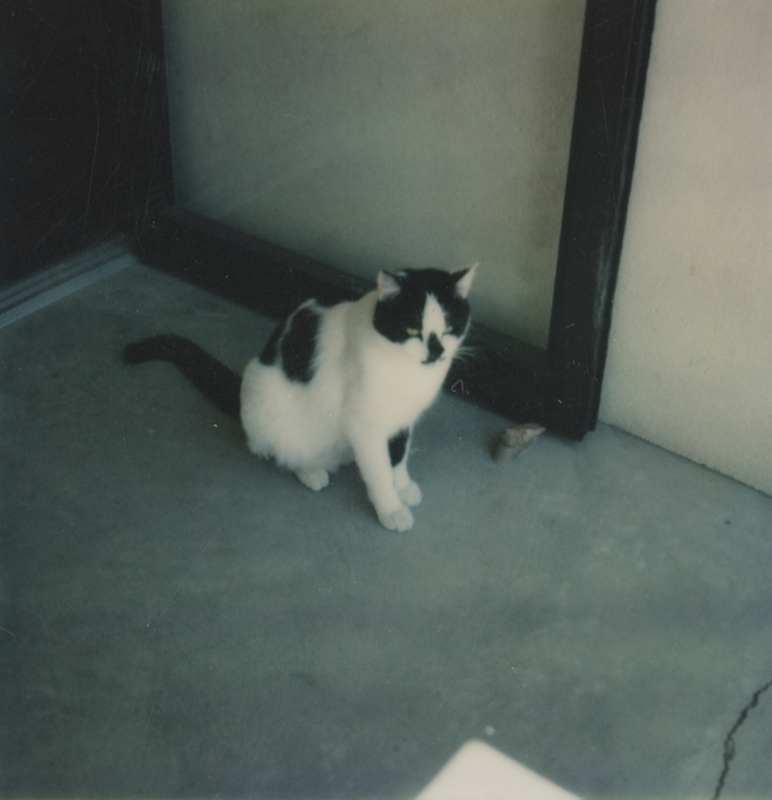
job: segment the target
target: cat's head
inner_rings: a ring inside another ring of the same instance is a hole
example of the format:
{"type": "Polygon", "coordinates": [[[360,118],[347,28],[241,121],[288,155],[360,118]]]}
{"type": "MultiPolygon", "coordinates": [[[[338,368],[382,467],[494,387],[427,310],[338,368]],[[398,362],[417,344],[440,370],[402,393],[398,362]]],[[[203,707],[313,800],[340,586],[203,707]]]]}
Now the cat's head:
{"type": "Polygon", "coordinates": [[[373,322],[375,329],[388,340],[403,345],[420,363],[431,364],[452,360],[468,329],[470,321],[470,308],[467,299],[477,266],[476,265],[451,273],[436,269],[403,270],[393,274],[383,271],[378,274],[377,299],[373,322]]]}

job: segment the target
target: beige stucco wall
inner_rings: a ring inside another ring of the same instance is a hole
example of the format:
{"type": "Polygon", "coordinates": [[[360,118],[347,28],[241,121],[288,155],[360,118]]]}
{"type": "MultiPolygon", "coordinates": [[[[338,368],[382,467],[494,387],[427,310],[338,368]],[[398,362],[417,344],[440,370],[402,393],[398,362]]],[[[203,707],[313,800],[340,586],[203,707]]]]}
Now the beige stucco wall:
{"type": "Polygon", "coordinates": [[[614,311],[600,418],[772,494],[772,3],[767,0],[659,0],[647,88],[614,311]]]}
{"type": "Polygon", "coordinates": [[[546,342],[550,310],[584,12],[583,0],[165,0],[164,9],[177,201],[181,205],[297,251],[374,279],[378,269],[417,266],[459,267],[481,260],[475,287],[476,318],[539,345],[546,342]]]}

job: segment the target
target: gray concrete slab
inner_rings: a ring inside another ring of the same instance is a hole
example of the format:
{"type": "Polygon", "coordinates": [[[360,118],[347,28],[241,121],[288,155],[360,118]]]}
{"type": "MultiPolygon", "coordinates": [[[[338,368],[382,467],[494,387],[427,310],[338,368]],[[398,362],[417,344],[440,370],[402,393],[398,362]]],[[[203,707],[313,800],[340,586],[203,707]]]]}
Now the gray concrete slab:
{"type": "MultiPolygon", "coordinates": [[[[272,322],[137,263],[0,330],[0,598],[0,789],[5,796],[337,798],[414,796],[465,741],[477,737],[582,797],[712,797],[721,773],[727,736],[757,691],[772,678],[772,499],[605,425],[578,444],[545,435],[520,459],[500,465],[491,461],[489,447],[507,420],[450,397],[443,396],[416,430],[411,471],[425,494],[412,532],[396,535],[379,527],[355,469],[345,469],[318,495],[248,452],[238,426],[207,404],[169,364],[128,367],[118,357],[126,341],[167,330],[190,336],[238,370],[269,336],[272,322]]],[[[720,796],[772,796],[770,693],[762,693],[733,736],[734,751],[720,796]]]]}

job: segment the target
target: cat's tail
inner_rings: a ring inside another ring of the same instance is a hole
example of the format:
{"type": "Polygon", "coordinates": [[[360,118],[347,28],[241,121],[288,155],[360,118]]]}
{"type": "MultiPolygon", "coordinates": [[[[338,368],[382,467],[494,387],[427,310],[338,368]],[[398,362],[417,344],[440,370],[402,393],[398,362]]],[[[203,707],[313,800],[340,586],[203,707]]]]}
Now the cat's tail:
{"type": "Polygon", "coordinates": [[[190,340],[174,334],[164,334],[128,344],[124,349],[123,356],[128,363],[139,364],[154,360],[165,360],[177,366],[194,386],[218,408],[231,418],[238,420],[240,416],[240,399],[241,377],[190,340]]]}

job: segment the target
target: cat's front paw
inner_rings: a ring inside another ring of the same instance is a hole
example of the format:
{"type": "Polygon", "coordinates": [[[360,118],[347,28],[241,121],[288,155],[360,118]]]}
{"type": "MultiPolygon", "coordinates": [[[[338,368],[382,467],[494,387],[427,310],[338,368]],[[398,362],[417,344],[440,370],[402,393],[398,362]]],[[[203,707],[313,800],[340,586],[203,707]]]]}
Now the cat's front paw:
{"type": "Polygon", "coordinates": [[[403,531],[410,530],[413,526],[413,515],[406,506],[402,506],[395,511],[386,513],[378,512],[378,518],[382,525],[390,530],[403,531]]]}
{"type": "Polygon", "coordinates": [[[329,475],[326,469],[310,469],[308,470],[297,470],[295,473],[296,477],[306,486],[314,491],[318,491],[326,487],[329,483],[329,475]]]}
{"type": "Polygon", "coordinates": [[[406,506],[416,506],[420,504],[422,499],[422,494],[420,488],[412,479],[406,486],[397,489],[399,497],[406,506]]]}

